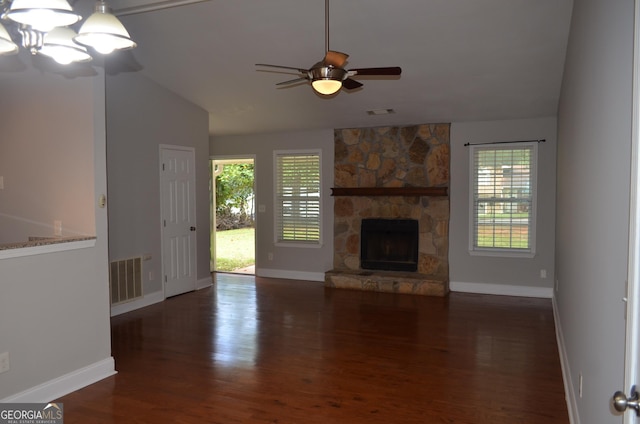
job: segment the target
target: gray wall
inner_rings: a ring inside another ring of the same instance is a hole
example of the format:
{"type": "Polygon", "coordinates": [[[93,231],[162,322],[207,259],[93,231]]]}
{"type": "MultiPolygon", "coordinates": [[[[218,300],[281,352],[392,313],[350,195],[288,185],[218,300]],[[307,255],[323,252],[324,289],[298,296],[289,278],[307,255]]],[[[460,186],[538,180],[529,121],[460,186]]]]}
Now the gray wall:
{"type": "MultiPolygon", "coordinates": [[[[33,114],[40,106],[25,111],[20,103],[23,99],[16,99],[15,108],[9,115],[0,114],[3,140],[0,145],[11,142],[31,143],[33,156],[38,156],[40,150],[48,153],[55,145],[61,153],[53,153],[51,167],[38,160],[44,169],[34,170],[24,155],[13,158],[23,170],[9,180],[11,185],[32,179],[31,171],[39,173],[38,183],[47,185],[55,193],[47,193],[43,199],[55,203],[70,196],[79,207],[90,214],[78,219],[83,230],[97,236],[95,247],[0,260],[0,352],[9,352],[10,371],[0,374],[0,400],[20,394],[21,401],[47,401],[79,387],[71,385],[65,377],[74,372],[74,382],[90,383],[82,369],[86,367],[114,371],[111,356],[109,311],[107,253],[107,210],[95,207],[99,195],[106,192],[104,109],[104,86],[102,77],[66,79],[49,74],[23,72],[19,82],[4,74],[0,82],[3,97],[13,90],[5,84],[20,86],[25,90],[21,95],[55,109],[48,113],[33,114]],[[39,128],[20,132],[3,120],[32,115],[31,125],[39,128]],[[83,188],[76,193],[67,193],[79,179],[83,188]],[[4,128],[12,128],[10,141],[6,139],[4,128]],[[29,87],[38,88],[38,93],[30,92],[29,87]],[[33,140],[34,134],[46,135],[33,140]]],[[[26,201],[25,213],[37,215],[39,206],[26,201]]]]}
{"type": "Polygon", "coordinates": [[[28,73],[4,74],[0,84],[2,95],[0,99],[0,174],[4,181],[4,189],[0,189],[0,243],[24,241],[30,236],[54,236],[54,219],[62,222],[62,235],[94,234],[93,179],[93,159],[92,126],[81,118],[92,110],[92,78],[65,79],[46,72],[36,77],[27,77],[28,73]],[[78,173],[89,177],[78,179],[78,173]],[[72,120],[78,124],[70,125],[68,120],[72,120]]]}
{"type": "Polygon", "coordinates": [[[210,281],[209,258],[209,179],[208,156],[208,116],[207,112],[142,76],[135,74],[120,74],[107,77],[107,152],[109,215],[109,256],[111,261],[149,254],[152,258],[143,263],[143,282],[145,295],[162,291],[161,276],[161,247],[159,157],[160,144],[195,147],[196,169],[197,279],[210,281]],[[149,270],[153,275],[153,280],[149,279],[149,270]]]}
{"type": "Polygon", "coordinates": [[[238,157],[243,156],[255,158],[256,204],[265,206],[265,213],[258,212],[256,220],[256,274],[262,276],[323,281],[325,271],[330,270],[333,266],[333,199],[330,195],[333,186],[334,166],[334,130],[313,131],[218,137],[213,137],[210,141],[210,153],[213,158],[238,157]],[[274,245],[274,190],[273,151],[290,149],[322,149],[322,206],[323,210],[322,233],[323,245],[319,248],[278,247],[274,245]],[[273,260],[269,260],[268,253],[273,253],[273,260]]]}
{"type": "Polygon", "coordinates": [[[461,122],[451,123],[451,184],[450,193],[451,205],[450,236],[450,278],[452,289],[456,290],[500,294],[529,295],[551,297],[554,277],[555,197],[556,157],[556,118],[548,118],[482,122],[461,122]],[[535,140],[546,139],[546,143],[540,143],[538,147],[538,180],[536,246],[536,255],[532,258],[514,258],[479,256],[470,256],[469,251],[469,150],[464,143],[482,143],[499,141],[535,140]],[[541,278],[540,270],[546,270],[547,278],[541,278]]]}
{"type": "Polygon", "coordinates": [[[611,415],[608,403],[614,391],[623,389],[625,309],[621,299],[625,294],[629,208],[631,136],[632,77],[634,1],[583,0],[575,1],[558,117],[558,183],[556,260],[559,289],[556,295],[561,341],[574,413],[582,424],[620,423],[622,418],[611,415]],[[583,397],[578,397],[579,374],[583,375],[583,397]]]}

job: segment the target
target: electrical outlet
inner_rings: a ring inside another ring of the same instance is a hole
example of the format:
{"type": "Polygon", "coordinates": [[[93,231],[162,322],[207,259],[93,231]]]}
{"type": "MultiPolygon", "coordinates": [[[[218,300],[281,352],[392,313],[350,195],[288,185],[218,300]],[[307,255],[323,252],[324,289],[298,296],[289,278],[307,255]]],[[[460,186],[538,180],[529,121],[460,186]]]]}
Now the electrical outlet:
{"type": "Polygon", "coordinates": [[[268,260],[271,261],[272,261],[274,257],[272,252],[269,252],[268,255],[268,260]]]}
{"type": "Polygon", "coordinates": [[[0,190],[3,189],[4,189],[4,181],[3,176],[0,176],[0,190]]]}
{"type": "Polygon", "coordinates": [[[541,269],[540,272],[540,278],[542,279],[546,279],[547,277],[547,270],[545,269],[541,269]]]}
{"type": "Polygon", "coordinates": [[[0,373],[3,373],[9,371],[10,367],[9,360],[9,353],[7,352],[3,352],[5,353],[0,353],[0,373]]]}
{"type": "Polygon", "coordinates": [[[149,271],[148,276],[149,281],[153,281],[154,279],[154,275],[153,271],[149,271]]]}

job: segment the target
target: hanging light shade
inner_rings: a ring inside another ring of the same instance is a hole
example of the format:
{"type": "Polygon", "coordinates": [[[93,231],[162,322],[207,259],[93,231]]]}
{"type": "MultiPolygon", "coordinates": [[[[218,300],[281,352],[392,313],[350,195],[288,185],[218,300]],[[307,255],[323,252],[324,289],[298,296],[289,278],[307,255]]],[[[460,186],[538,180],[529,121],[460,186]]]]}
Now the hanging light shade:
{"type": "Polygon", "coordinates": [[[86,48],[74,42],[73,38],[77,35],[72,29],[61,27],[55,28],[46,34],[44,38],[42,47],[37,52],[52,58],[57,62],[64,65],[76,62],[87,62],[93,59],[88,53],[86,48]]]}
{"type": "Polygon", "coordinates": [[[95,11],[83,24],[74,40],[76,42],[93,48],[98,52],[104,54],[108,54],[116,50],[130,49],[136,47],[136,43],[132,41],[129,34],[117,17],[110,13],[105,1],[98,1],[95,7],[95,11]]]}
{"type": "Polygon", "coordinates": [[[17,45],[12,41],[10,36],[7,30],[0,23],[0,55],[7,55],[17,53],[18,49],[18,45],[17,45]]]}
{"type": "Polygon", "coordinates": [[[66,0],[13,0],[9,9],[6,15],[9,19],[21,24],[28,25],[39,31],[46,32],[56,27],[72,25],[82,19],[81,15],[76,14],[66,0]]]}
{"type": "Polygon", "coordinates": [[[316,80],[312,81],[312,86],[314,90],[323,95],[329,95],[333,94],[337,92],[341,89],[342,85],[341,81],[337,81],[328,79],[324,79],[320,80],[316,80]]]}
{"type": "Polygon", "coordinates": [[[311,70],[312,82],[311,84],[314,90],[320,94],[325,95],[331,95],[339,91],[342,86],[342,81],[346,78],[347,73],[344,69],[331,66],[314,66],[311,70]]]}

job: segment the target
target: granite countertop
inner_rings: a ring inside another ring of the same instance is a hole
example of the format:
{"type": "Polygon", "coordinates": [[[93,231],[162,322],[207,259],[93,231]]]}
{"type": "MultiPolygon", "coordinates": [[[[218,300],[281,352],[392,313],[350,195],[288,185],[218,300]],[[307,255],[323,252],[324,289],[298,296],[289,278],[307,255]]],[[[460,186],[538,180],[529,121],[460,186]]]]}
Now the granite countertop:
{"type": "Polygon", "coordinates": [[[28,241],[10,243],[0,244],[0,251],[5,250],[25,248],[31,247],[57,244],[89,240],[93,240],[97,238],[94,236],[74,236],[70,237],[29,237],[28,241]]]}

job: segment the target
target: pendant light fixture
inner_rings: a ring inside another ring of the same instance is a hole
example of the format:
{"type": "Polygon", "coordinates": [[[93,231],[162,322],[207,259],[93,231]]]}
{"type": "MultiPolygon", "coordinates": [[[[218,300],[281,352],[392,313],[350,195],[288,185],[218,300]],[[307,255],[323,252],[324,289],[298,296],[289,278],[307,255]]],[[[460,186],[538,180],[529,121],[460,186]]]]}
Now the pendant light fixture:
{"type": "Polygon", "coordinates": [[[76,62],[87,62],[93,60],[85,47],[78,44],[72,40],[77,35],[72,29],[64,27],[59,27],[53,29],[44,36],[43,44],[38,53],[50,57],[59,63],[64,65],[76,62]]]}
{"type": "Polygon", "coordinates": [[[19,45],[33,54],[41,54],[52,58],[62,64],[77,62],[86,62],[92,59],[90,52],[94,51],[103,54],[108,54],[116,50],[129,49],[136,47],[122,23],[112,14],[104,0],[98,0],[95,6],[95,12],[84,22],[77,35],[74,30],[68,27],[80,21],[82,16],[75,13],[67,0],[0,0],[0,17],[3,21],[0,25],[0,55],[15,54],[19,49],[19,45]],[[19,40],[15,42],[12,36],[19,40]]]}
{"type": "Polygon", "coordinates": [[[98,52],[104,54],[108,54],[116,50],[121,50],[130,49],[136,47],[136,43],[131,39],[129,34],[117,17],[109,12],[109,9],[104,1],[98,1],[95,7],[95,11],[84,23],[81,27],[74,41],[80,44],[94,48],[98,52]]]}
{"type": "Polygon", "coordinates": [[[29,26],[38,31],[45,32],[49,31],[56,27],[71,25],[81,20],[82,16],[74,13],[69,3],[65,0],[13,0],[9,9],[6,15],[8,19],[21,24],[29,26]]]}

